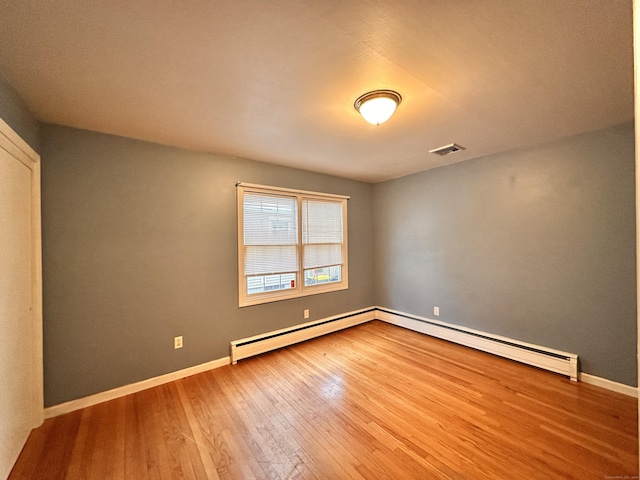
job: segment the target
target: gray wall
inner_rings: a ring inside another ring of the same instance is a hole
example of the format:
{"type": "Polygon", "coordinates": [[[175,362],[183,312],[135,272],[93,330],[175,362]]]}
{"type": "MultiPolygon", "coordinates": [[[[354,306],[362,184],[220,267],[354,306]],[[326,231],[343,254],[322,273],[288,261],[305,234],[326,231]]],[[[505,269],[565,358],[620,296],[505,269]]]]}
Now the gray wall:
{"type": "Polygon", "coordinates": [[[42,142],[44,285],[44,332],[45,402],[48,406],[227,356],[230,341],[304,322],[302,309],[309,308],[312,320],[373,305],[372,185],[368,184],[250,161],[194,152],[59,126],[44,125],[42,142]],[[349,195],[349,290],[238,309],[237,273],[236,181],[242,181],[349,195]],[[184,335],[184,349],[173,350],[173,336],[184,335]]]}
{"type": "Polygon", "coordinates": [[[547,145],[500,154],[427,171],[374,186],[375,292],[376,304],[434,319],[433,306],[440,306],[440,320],[579,354],[582,371],[630,385],[637,385],[636,323],[634,146],[633,125],[629,124],[566,139],[547,145]]]}
{"type": "Polygon", "coordinates": [[[14,89],[0,72],[0,117],[30,145],[35,151],[39,152],[40,134],[40,124],[36,118],[29,109],[26,104],[14,89]]]}
{"type": "Polygon", "coordinates": [[[45,352],[45,405],[51,405],[227,356],[229,341],[300,323],[303,309],[311,309],[311,320],[376,304],[431,318],[434,304],[441,308],[441,320],[580,354],[583,371],[631,385],[636,385],[635,248],[633,125],[627,125],[566,139],[553,144],[496,155],[433,170],[376,185],[372,185],[250,161],[201,153],[47,124],[42,131],[45,352]],[[350,290],[238,309],[235,185],[237,180],[349,195],[350,290]],[[186,347],[173,351],[172,338],[183,334],[186,347]]]}

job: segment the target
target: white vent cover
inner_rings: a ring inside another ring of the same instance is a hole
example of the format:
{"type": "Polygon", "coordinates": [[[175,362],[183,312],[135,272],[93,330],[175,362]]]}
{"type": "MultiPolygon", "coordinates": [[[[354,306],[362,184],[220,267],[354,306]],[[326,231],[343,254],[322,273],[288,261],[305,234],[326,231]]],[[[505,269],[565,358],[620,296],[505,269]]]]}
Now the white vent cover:
{"type": "Polygon", "coordinates": [[[429,153],[437,154],[438,155],[443,156],[451,154],[465,149],[465,148],[461,146],[454,143],[452,143],[429,151],[429,153]]]}

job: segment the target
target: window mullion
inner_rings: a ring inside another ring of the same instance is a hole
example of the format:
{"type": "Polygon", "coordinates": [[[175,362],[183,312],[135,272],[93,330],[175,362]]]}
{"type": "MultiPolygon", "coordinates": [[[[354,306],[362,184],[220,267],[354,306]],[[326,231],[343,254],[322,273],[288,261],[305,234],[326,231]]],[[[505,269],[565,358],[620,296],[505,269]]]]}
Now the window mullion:
{"type": "Polygon", "coordinates": [[[303,260],[304,250],[302,242],[303,238],[303,229],[304,227],[302,221],[302,196],[297,194],[298,212],[298,246],[297,244],[298,252],[298,264],[299,276],[298,281],[299,291],[302,292],[304,288],[304,267],[303,269],[304,262],[303,260]]]}

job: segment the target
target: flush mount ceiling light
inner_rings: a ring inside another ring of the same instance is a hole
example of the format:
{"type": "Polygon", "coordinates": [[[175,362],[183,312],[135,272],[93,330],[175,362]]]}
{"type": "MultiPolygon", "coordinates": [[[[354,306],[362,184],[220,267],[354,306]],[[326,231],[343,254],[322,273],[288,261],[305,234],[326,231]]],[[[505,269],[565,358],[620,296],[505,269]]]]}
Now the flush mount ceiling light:
{"type": "Polygon", "coordinates": [[[376,90],[362,95],[355,101],[354,105],[355,109],[359,112],[366,121],[374,125],[378,125],[385,122],[391,117],[398,106],[401,102],[402,98],[400,94],[391,90],[376,90]]]}

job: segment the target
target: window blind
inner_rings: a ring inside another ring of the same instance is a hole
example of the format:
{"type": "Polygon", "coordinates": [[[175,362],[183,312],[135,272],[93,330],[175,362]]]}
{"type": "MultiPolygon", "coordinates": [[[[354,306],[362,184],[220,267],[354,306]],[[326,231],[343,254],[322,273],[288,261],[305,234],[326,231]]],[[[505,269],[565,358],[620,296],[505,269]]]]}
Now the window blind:
{"type": "Polygon", "coordinates": [[[342,204],[338,202],[326,201],[311,199],[302,199],[303,268],[308,269],[343,264],[343,235],[342,204]]]}
{"type": "Polygon", "coordinates": [[[296,272],[298,268],[298,222],[297,201],[296,197],[289,197],[260,194],[247,192],[244,196],[244,237],[245,259],[244,272],[246,276],[296,272]]]}

